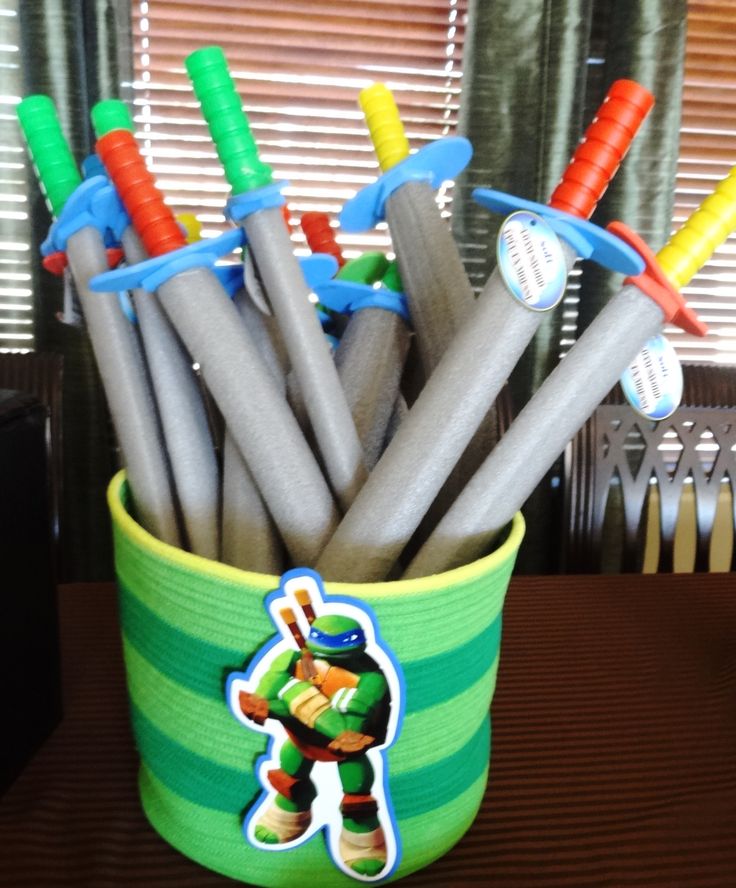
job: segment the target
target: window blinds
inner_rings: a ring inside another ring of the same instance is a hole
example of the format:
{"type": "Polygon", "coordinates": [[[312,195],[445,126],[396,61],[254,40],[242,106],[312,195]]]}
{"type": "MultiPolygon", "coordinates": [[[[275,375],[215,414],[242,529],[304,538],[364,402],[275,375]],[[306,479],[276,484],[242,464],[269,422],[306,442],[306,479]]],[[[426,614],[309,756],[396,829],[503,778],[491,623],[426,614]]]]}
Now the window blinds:
{"type": "MultiPolygon", "coordinates": [[[[736,4],[731,0],[689,0],[681,134],[673,228],[677,228],[736,163],[736,4]]],[[[709,326],[709,334],[704,338],[692,337],[674,328],[668,328],[667,335],[683,360],[728,363],[736,363],[736,234],[731,236],[683,292],[689,303],[709,326]]]]}
{"type": "MultiPolygon", "coordinates": [[[[207,237],[225,227],[222,210],[228,191],[184,71],[183,58],[197,46],[215,43],[224,46],[265,160],[290,184],[285,192],[294,222],[309,209],[323,209],[335,217],[345,200],[376,176],[377,165],[357,102],[358,90],[375,80],[384,80],[395,92],[413,149],[456,128],[468,0],[359,0],[313,4],[302,0],[274,3],[272,11],[236,0],[134,0],[135,110],[138,131],[157,179],[176,212],[197,212],[207,237]]],[[[689,0],[688,28],[680,156],[673,228],[680,224],[736,162],[736,8],[732,0],[689,0]]],[[[15,105],[21,95],[17,0],[0,1],[0,350],[33,348],[26,156],[15,120],[15,105]]],[[[707,339],[699,340],[673,329],[667,332],[683,359],[736,363],[736,236],[732,236],[684,292],[711,329],[707,339]]],[[[348,258],[367,248],[386,248],[389,243],[385,229],[362,236],[340,234],[339,239],[348,258]]]]}
{"type": "Polygon", "coordinates": [[[19,30],[16,0],[0,0],[0,351],[25,351],[33,347],[30,233],[27,198],[27,159],[16,121],[15,106],[20,99],[21,89],[19,30]]]}
{"type": "MultiPolygon", "coordinates": [[[[222,209],[229,192],[184,69],[184,58],[197,47],[215,44],[223,47],[264,161],[272,165],[276,178],[289,182],[284,192],[293,223],[306,211],[322,210],[335,219],[345,201],[377,175],[377,163],[357,100],[360,89],[380,80],[393,90],[412,149],[455,130],[468,0],[354,0],[350,2],[283,0],[276,4],[250,4],[235,0],[155,0],[133,4],[135,71],[135,122],[151,168],[175,213],[196,213],[207,237],[224,228],[222,209]]],[[[384,229],[360,235],[337,234],[346,259],[368,249],[388,248],[389,239],[384,229]]],[[[295,241],[303,240],[297,224],[294,230],[295,241]]]]}

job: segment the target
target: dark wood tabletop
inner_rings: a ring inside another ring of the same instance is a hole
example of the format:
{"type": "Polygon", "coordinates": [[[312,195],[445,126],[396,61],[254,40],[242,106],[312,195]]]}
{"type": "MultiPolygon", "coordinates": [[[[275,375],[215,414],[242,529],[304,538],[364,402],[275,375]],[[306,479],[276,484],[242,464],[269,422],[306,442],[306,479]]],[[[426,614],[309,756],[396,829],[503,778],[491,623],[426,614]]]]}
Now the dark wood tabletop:
{"type": "MultiPolygon", "coordinates": [[[[586,886],[689,886],[700,888],[736,886],[736,574],[518,577],[512,581],[505,606],[501,663],[492,713],[493,731],[490,779],[483,806],[472,829],[453,851],[427,869],[405,879],[405,886],[586,886]]],[[[137,802],[135,753],[129,727],[113,584],[78,584],[59,589],[65,718],[0,801],[0,886],[72,886],[166,886],[211,888],[238,884],[201,868],[172,849],[150,828],[137,802]]],[[[42,706],[44,688],[29,688],[42,706]]]]}

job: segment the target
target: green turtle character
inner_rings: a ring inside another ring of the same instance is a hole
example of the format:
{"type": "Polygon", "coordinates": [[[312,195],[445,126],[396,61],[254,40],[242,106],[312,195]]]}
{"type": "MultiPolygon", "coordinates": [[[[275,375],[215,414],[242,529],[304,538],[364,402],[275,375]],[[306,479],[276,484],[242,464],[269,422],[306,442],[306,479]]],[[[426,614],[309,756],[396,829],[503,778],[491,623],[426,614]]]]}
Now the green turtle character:
{"type": "Polygon", "coordinates": [[[255,837],[261,843],[275,846],[289,842],[304,834],[310,826],[316,789],[310,775],[315,762],[336,762],[343,793],[340,811],[343,820],[338,849],[344,865],[359,875],[375,877],[387,866],[386,840],[380,820],[377,800],[371,793],[375,772],[366,752],[385,741],[390,709],[389,684],[375,660],[366,653],[366,634],[356,619],[334,614],[316,617],[309,601],[296,595],[311,625],[307,639],[303,637],[291,608],[280,611],[300,650],[284,651],[275,658],[258,683],[254,693],[240,690],[237,702],[244,717],[262,726],[267,718],[279,720],[287,736],[280,749],[279,768],[268,772],[268,781],[277,792],[272,802],[255,824],[255,837]]]}

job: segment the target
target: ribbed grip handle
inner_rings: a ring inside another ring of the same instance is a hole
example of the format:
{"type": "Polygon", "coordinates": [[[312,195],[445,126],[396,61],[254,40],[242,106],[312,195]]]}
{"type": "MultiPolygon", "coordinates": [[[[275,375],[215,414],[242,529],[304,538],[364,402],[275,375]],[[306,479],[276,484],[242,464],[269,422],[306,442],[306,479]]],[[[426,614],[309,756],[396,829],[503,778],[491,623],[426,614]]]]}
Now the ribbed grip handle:
{"type": "Polygon", "coordinates": [[[359,103],[364,114],[381,170],[385,172],[397,164],[409,155],[409,145],[392,92],[383,83],[376,83],[360,92],[359,103]]]}
{"type": "Polygon", "coordinates": [[[186,245],[186,240],[170,208],[165,204],[164,199],[147,167],[132,133],[122,128],[108,133],[97,141],[96,148],[145,248],[150,257],[161,255],[186,245]]]}
{"type": "Polygon", "coordinates": [[[330,224],[329,217],[326,213],[314,211],[304,213],[300,220],[300,224],[312,253],[321,253],[333,256],[341,268],[345,263],[341,249],[336,240],[335,232],[330,224]]]}
{"type": "Polygon", "coordinates": [[[187,243],[189,244],[197,242],[202,239],[202,225],[194,213],[178,213],[175,218],[183,232],[187,243]]]}
{"type": "Polygon", "coordinates": [[[654,104],[654,98],[648,90],[633,81],[619,80],[614,82],[591,124],[585,133],[549,202],[550,206],[584,219],[589,218],[618,168],[639,128],[654,104]]]}
{"type": "Polygon", "coordinates": [[[381,280],[387,269],[389,263],[384,253],[377,251],[367,251],[357,257],[346,262],[344,266],[339,269],[335,279],[363,284],[372,284],[381,280]]]}
{"type": "Polygon", "coordinates": [[[398,267],[398,263],[397,260],[392,260],[389,264],[385,273],[381,281],[383,287],[394,292],[403,292],[403,286],[398,267]]]}
{"type": "Polygon", "coordinates": [[[91,109],[91,120],[96,137],[100,138],[109,132],[118,129],[124,129],[134,133],[134,126],[131,114],[127,104],[119,100],[112,99],[98,102],[91,109]]]}
{"type": "Polygon", "coordinates": [[[722,180],[700,206],[657,254],[657,260],[661,269],[673,285],[679,289],[686,285],[736,227],[736,167],[733,167],[727,177],[722,180]]]}
{"type": "Polygon", "coordinates": [[[51,99],[44,95],[33,95],[24,99],[18,104],[16,111],[24,137],[27,143],[30,156],[36,170],[40,186],[53,216],[58,216],[70,196],[81,182],[81,174],[62,131],[55,107],[51,99]]]}
{"type": "Polygon", "coordinates": [[[225,173],[226,178],[235,196],[272,183],[272,169],[259,159],[257,146],[233,80],[229,72],[224,53],[220,47],[205,47],[195,51],[186,58],[185,65],[225,173]]]}

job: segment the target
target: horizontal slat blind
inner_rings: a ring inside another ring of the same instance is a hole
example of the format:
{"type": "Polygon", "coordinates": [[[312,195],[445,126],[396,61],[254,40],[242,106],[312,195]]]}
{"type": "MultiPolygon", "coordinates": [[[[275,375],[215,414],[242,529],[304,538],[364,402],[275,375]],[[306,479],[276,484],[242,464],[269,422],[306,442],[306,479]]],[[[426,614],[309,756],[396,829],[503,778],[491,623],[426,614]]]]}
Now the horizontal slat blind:
{"type": "MultiPolygon", "coordinates": [[[[151,166],[175,211],[198,213],[206,237],[225,228],[222,209],[228,190],[182,66],[185,55],[199,46],[215,43],[224,47],[264,158],[289,185],[285,192],[295,221],[309,209],[323,209],[335,217],[345,200],[376,176],[377,165],[357,103],[358,90],[377,79],[394,89],[413,148],[456,128],[468,0],[359,0],[314,4],[298,0],[276,3],[272,9],[250,6],[238,0],[153,0],[133,3],[136,83],[136,120],[151,166]]],[[[683,109],[674,227],[678,226],[736,161],[736,6],[732,0],[690,0],[683,109]]],[[[13,110],[20,90],[4,88],[0,104],[0,348],[32,348],[29,253],[25,191],[25,154],[18,142],[13,110]]],[[[696,340],[673,328],[667,331],[683,359],[736,363],[736,236],[731,237],[684,292],[711,329],[705,340],[696,340]]],[[[5,35],[0,51],[4,85],[18,74],[16,1],[0,0],[0,20],[5,35]]],[[[386,230],[360,236],[340,234],[339,239],[348,258],[366,248],[390,247],[386,230]]]]}
{"type": "MultiPolygon", "coordinates": [[[[222,209],[229,192],[184,68],[184,58],[197,47],[217,44],[224,50],[264,161],[272,165],[276,177],[290,183],[284,192],[293,221],[309,210],[323,210],[335,218],[346,200],[376,178],[377,163],[357,100],[359,90],[377,80],[385,82],[394,92],[412,149],[453,131],[456,125],[468,0],[356,0],[349,2],[296,0],[256,5],[234,0],[153,0],[133,4],[135,67],[135,121],[149,164],[174,211],[196,213],[207,237],[225,228],[222,209]]],[[[338,234],[347,259],[369,248],[390,248],[384,225],[380,230],[361,235],[338,234]]],[[[303,241],[297,225],[294,240],[303,241]]]]}
{"type": "Polygon", "coordinates": [[[19,30],[16,0],[0,0],[0,68],[2,88],[0,92],[0,351],[25,351],[33,347],[30,235],[27,196],[27,159],[16,121],[15,106],[20,100],[19,30]]]}
{"type": "MultiPolygon", "coordinates": [[[[689,0],[681,134],[673,226],[677,229],[736,163],[736,2],[732,0],[689,0]]],[[[732,235],[683,291],[688,302],[709,326],[709,334],[704,338],[692,337],[674,328],[668,328],[667,334],[683,360],[736,363],[736,235],[732,235]]]]}

